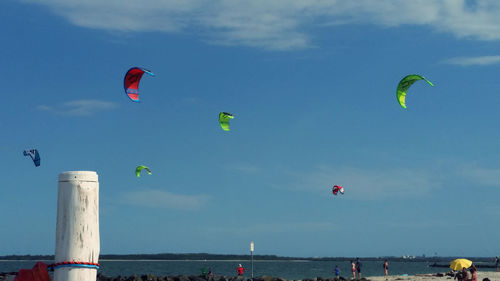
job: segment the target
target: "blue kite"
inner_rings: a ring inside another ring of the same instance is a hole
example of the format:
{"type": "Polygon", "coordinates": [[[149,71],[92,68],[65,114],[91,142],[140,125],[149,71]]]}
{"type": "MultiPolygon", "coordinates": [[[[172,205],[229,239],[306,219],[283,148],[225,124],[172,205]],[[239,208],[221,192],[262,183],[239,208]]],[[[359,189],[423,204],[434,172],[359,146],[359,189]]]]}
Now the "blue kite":
{"type": "Polygon", "coordinates": [[[32,159],[36,167],[40,166],[40,161],[41,161],[39,153],[37,149],[31,149],[29,150],[25,150],[23,153],[24,156],[30,156],[32,159]]]}

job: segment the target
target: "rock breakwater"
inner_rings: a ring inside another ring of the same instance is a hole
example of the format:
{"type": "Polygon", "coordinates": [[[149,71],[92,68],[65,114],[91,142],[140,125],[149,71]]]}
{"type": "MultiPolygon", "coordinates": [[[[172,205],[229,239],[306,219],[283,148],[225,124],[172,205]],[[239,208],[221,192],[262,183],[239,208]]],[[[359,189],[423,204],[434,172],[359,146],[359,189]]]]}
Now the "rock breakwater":
{"type": "MultiPolygon", "coordinates": [[[[116,276],[112,277],[99,274],[98,273],[96,281],[101,281],[347,281],[343,278],[338,279],[332,278],[324,278],[320,277],[312,278],[307,278],[300,280],[288,280],[284,278],[268,276],[264,276],[252,278],[241,276],[228,276],[216,275],[212,277],[207,278],[203,276],[188,275],[168,276],[158,276],[150,274],[144,275],[120,276],[116,276]]],[[[8,273],[0,273],[0,281],[10,281],[14,279],[16,273],[12,272],[8,273]]],[[[363,278],[359,281],[370,281],[369,279],[363,278]]]]}
{"type": "MultiPolygon", "coordinates": [[[[207,278],[203,276],[184,275],[172,276],[167,276],[143,275],[139,276],[135,275],[129,276],[120,276],[110,277],[99,274],[97,277],[97,281],[340,281],[344,281],[347,279],[341,278],[342,279],[328,278],[317,277],[315,278],[308,278],[300,280],[288,280],[284,278],[267,276],[255,277],[254,279],[242,276],[228,276],[216,275],[212,277],[207,278]]],[[[370,281],[369,279],[363,278],[359,281],[370,281]]]]}

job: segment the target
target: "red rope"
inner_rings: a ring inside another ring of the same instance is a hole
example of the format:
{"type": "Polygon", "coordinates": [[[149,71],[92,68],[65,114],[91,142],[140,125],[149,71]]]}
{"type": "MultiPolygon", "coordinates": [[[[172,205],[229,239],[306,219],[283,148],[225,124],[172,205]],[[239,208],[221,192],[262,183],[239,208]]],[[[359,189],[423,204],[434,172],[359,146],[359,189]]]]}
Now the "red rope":
{"type": "Polygon", "coordinates": [[[84,265],[89,265],[98,266],[99,268],[100,264],[98,263],[85,262],[71,261],[65,261],[57,263],[53,264],[47,266],[50,267],[55,267],[61,265],[79,264],[84,265]]]}

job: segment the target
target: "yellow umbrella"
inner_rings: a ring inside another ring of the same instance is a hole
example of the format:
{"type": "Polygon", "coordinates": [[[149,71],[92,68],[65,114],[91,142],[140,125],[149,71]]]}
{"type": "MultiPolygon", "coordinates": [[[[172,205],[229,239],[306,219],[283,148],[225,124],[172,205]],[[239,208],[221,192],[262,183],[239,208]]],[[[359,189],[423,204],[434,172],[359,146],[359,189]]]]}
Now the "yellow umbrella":
{"type": "Polygon", "coordinates": [[[464,268],[468,268],[472,265],[472,261],[471,261],[467,259],[456,259],[451,262],[450,263],[450,268],[454,270],[460,270],[464,268]]]}

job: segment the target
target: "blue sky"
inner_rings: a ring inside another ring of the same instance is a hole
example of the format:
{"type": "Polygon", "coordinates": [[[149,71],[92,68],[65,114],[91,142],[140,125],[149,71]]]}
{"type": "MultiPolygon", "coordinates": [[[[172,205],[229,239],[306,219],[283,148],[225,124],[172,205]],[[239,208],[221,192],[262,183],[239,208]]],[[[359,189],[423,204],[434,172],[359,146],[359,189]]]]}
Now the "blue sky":
{"type": "Polygon", "coordinates": [[[495,1],[271,1],[168,1],[150,0],[138,1],[8,0],[0,2],[2,66],[0,70],[3,96],[0,106],[0,147],[2,179],[0,201],[3,229],[0,234],[0,254],[53,254],[54,248],[58,173],[70,170],[94,170],[99,174],[100,195],[101,253],[198,252],[248,254],[250,241],[255,241],[255,253],[295,256],[351,256],[418,255],[498,256],[500,177],[498,120],[500,47],[500,4],[495,1]],[[143,77],[140,89],[141,104],[130,102],[123,90],[123,74],[134,65],[152,70],[157,77],[143,77]],[[426,76],[436,87],[419,82],[411,86],[405,111],[396,102],[396,85],[403,76],[414,73],[426,76]],[[221,130],[216,119],[220,110],[234,113],[230,133],[221,130]],[[37,168],[21,153],[25,148],[39,148],[43,164],[37,168]],[[154,175],[136,178],[133,170],[141,163],[150,167],[154,175]],[[331,185],[340,184],[347,190],[344,196],[332,197],[331,185]]]}

